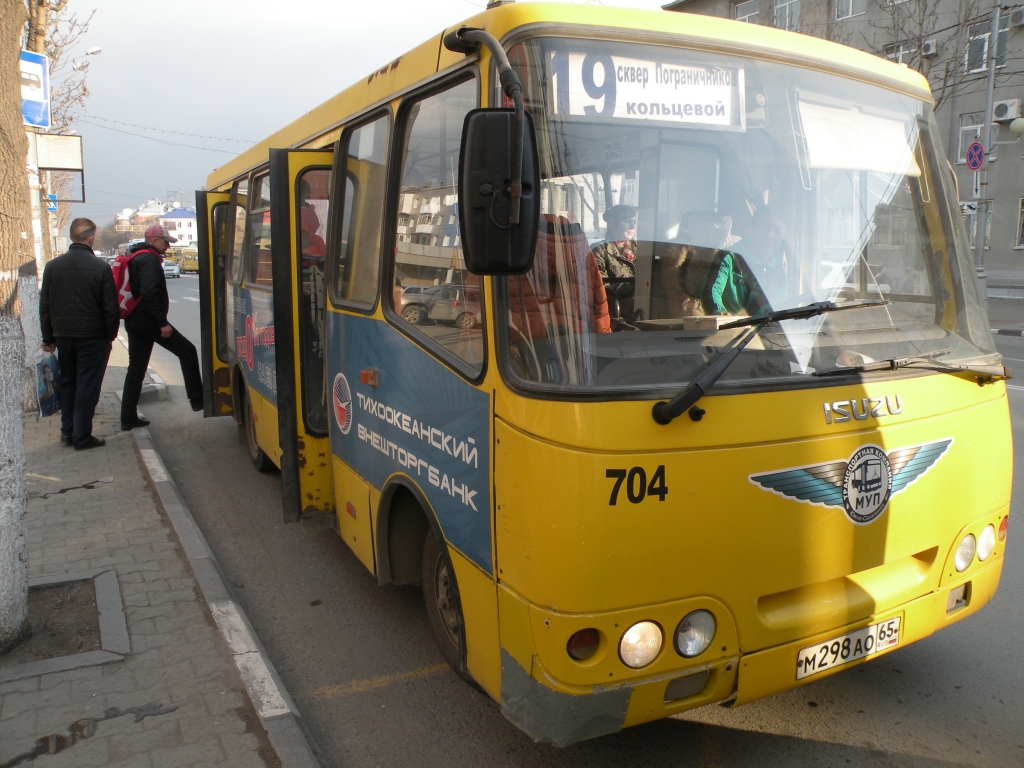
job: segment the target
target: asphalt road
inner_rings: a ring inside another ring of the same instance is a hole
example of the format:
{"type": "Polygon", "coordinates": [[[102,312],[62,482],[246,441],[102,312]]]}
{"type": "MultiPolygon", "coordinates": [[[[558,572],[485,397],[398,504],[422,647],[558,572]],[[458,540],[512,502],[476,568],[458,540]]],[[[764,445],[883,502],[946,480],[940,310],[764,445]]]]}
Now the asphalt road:
{"type": "MultiPolygon", "coordinates": [[[[418,588],[381,588],[332,531],[281,523],[279,475],[258,473],[251,467],[231,419],[202,419],[188,409],[175,359],[159,350],[151,364],[172,387],[172,400],[143,406],[156,443],[329,765],[348,766],[575,766],[954,765],[1001,766],[1024,765],[1024,617],[1020,596],[1024,590],[1024,561],[1011,546],[996,601],[973,617],[931,637],[849,671],[737,709],[712,706],[564,749],[535,744],[502,717],[496,704],[446,669],[427,626],[418,588]]],[[[198,280],[188,276],[170,282],[172,323],[198,344],[198,280]]],[[[1009,365],[1024,373],[1024,339],[1000,337],[997,342],[1009,365]]],[[[1010,389],[1015,443],[1024,446],[1024,388],[1010,389]]],[[[1024,520],[1018,495],[1012,513],[1016,521],[1024,520]]],[[[1010,541],[1021,535],[1018,523],[1011,527],[1010,541]]]]}

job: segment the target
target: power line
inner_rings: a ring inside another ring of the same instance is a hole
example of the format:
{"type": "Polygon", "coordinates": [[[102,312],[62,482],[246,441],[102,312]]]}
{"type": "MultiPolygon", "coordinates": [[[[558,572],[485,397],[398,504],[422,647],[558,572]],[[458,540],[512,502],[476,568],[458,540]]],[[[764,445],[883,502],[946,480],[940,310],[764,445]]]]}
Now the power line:
{"type": "Polygon", "coordinates": [[[103,129],[137,137],[152,141],[166,145],[186,147],[198,150],[215,152],[234,155],[239,154],[233,151],[202,147],[175,142],[167,141],[144,135],[118,129],[92,122],[83,118],[78,118],[78,122],[83,122],[103,129]]]}
{"type": "Polygon", "coordinates": [[[120,121],[89,114],[88,117],[100,120],[105,123],[109,123],[151,131],[175,135],[195,138],[251,144],[257,143],[255,141],[226,138],[183,132],[128,123],[120,121]]]}

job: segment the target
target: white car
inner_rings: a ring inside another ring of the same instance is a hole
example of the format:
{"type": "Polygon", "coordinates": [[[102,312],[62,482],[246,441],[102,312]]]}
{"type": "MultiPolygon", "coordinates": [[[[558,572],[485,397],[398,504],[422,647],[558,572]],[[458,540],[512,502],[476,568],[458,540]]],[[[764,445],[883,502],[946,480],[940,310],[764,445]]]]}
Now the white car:
{"type": "Polygon", "coordinates": [[[163,260],[163,269],[166,278],[180,278],[181,272],[179,265],[175,262],[170,260],[163,260]]]}

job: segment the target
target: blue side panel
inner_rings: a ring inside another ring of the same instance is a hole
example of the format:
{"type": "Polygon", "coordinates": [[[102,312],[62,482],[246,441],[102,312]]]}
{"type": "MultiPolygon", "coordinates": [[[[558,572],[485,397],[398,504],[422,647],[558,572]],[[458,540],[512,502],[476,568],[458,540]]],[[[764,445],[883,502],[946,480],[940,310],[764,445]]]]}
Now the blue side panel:
{"type": "Polygon", "coordinates": [[[490,574],[492,568],[489,463],[490,431],[490,399],[385,322],[358,316],[328,313],[329,384],[332,392],[331,444],[332,452],[379,489],[390,475],[400,471],[414,479],[430,501],[446,540],[490,574]],[[360,370],[373,369],[378,372],[378,386],[360,383],[360,370]]]}
{"type": "Polygon", "coordinates": [[[228,284],[226,294],[226,313],[229,333],[228,346],[233,359],[238,360],[246,374],[246,383],[277,406],[277,390],[273,296],[269,291],[252,290],[228,284]]]}

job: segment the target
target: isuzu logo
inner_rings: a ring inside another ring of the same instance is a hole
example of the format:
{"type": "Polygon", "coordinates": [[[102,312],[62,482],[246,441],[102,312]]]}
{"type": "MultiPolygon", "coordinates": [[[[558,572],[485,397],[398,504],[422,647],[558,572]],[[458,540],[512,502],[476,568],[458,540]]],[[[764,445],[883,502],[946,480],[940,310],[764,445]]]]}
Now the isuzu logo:
{"type": "Polygon", "coordinates": [[[823,403],[826,424],[849,422],[853,419],[858,420],[865,420],[869,418],[880,418],[890,415],[895,415],[902,412],[902,401],[898,394],[893,397],[852,399],[823,403]]]}
{"type": "Polygon", "coordinates": [[[934,442],[892,450],[887,453],[883,448],[870,444],[859,447],[849,458],[748,476],[750,482],[773,493],[802,502],[821,506],[842,508],[854,524],[868,524],[882,514],[891,498],[904,490],[928,471],[939,459],[953,442],[952,437],[934,442]]]}

